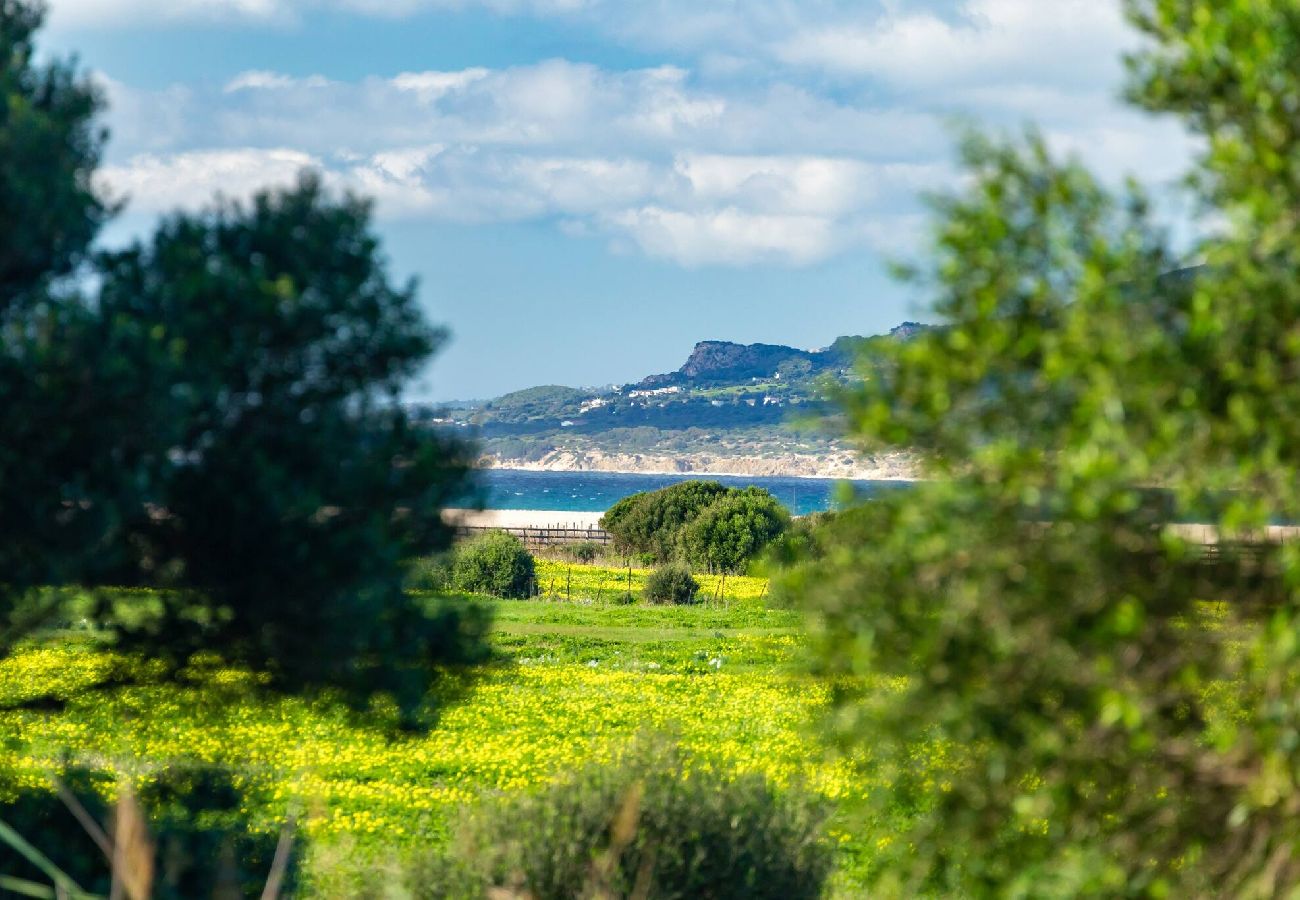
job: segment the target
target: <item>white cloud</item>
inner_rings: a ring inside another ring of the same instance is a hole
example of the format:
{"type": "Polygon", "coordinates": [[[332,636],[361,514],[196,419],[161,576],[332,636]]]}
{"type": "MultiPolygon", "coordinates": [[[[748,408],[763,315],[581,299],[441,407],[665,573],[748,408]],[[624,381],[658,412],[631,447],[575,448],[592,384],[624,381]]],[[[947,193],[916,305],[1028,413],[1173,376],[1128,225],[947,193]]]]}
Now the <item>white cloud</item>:
{"type": "MultiPolygon", "coordinates": [[[[572,234],[595,236],[687,265],[810,264],[857,246],[895,251],[916,232],[917,193],[953,184],[949,137],[931,114],[835,100],[789,83],[725,90],[703,86],[677,66],[617,72],[555,59],[529,67],[403,73],[393,78],[343,82],[251,70],[220,88],[138,92],[108,81],[118,139],[105,178],[144,211],[198,206],[216,189],[239,195],[265,183],[285,183],[300,166],[318,168],[332,184],[374,196],[380,216],[477,223],[551,220],[572,234]]],[[[1049,85],[997,94],[996,88],[970,83],[952,91],[974,105],[1001,103],[1010,116],[1041,111],[1053,145],[1089,155],[1111,173],[1159,157],[1163,174],[1179,159],[1177,133],[1155,129],[1100,98],[1049,85]]]]}
{"type": "Polygon", "coordinates": [[[250,149],[184,152],[165,155],[141,154],[125,163],[105,166],[98,175],[114,196],[127,196],[133,212],[165,212],[175,208],[195,209],[209,204],[217,194],[232,198],[243,198],[265,187],[291,184],[303,168],[320,168],[320,161],[311,155],[294,150],[281,148],[266,150],[250,149]]]}
{"type": "Polygon", "coordinates": [[[605,224],[628,234],[644,252],[651,256],[668,259],[689,266],[712,264],[744,265],[774,261],[797,265],[806,265],[823,259],[836,249],[835,227],[831,220],[814,216],[753,214],[732,208],[702,212],[688,212],[651,206],[618,213],[607,218],[605,224]]]}
{"type": "MultiPolygon", "coordinates": [[[[553,16],[639,48],[675,45],[674,58],[696,62],[619,71],[560,59],[513,67],[418,71],[349,81],[252,69],[219,86],[183,85],[160,91],[138,91],[107,79],[114,136],[107,178],[147,210],[196,205],[217,188],[244,194],[263,181],[282,182],[299,165],[320,168],[332,183],[375,196],[380,216],[464,222],[551,221],[565,230],[689,265],[810,264],[855,247],[897,251],[919,231],[918,193],[955,184],[947,120],[954,112],[1003,127],[1038,120],[1055,148],[1077,153],[1113,180],[1129,172],[1163,180],[1174,178],[1188,157],[1188,140],[1174,125],[1156,123],[1117,104],[1118,53],[1127,40],[1116,0],[751,0],[723,3],[665,0],[175,0],[166,10],[174,18],[241,16],[255,22],[289,22],[330,6],[384,17],[482,6],[502,15],[553,16]]],[[[126,23],[147,8],[142,0],[54,0],[55,16],[92,18],[110,9],[126,23]]]]}
{"type": "Polygon", "coordinates": [[[157,23],[243,20],[257,22],[283,21],[307,5],[290,0],[167,0],[163,3],[156,0],[54,0],[50,4],[51,24],[55,26],[116,27],[144,22],[157,23]]]}
{"type": "Polygon", "coordinates": [[[224,89],[227,94],[243,90],[282,90],[294,88],[320,88],[330,86],[330,81],[322,76],[316,75],[305,78],[296,78],[275,72],[259,70],[254,70],[241,73],[227,83],[224,89]]]}
{"type": "Polygon", "coordinates": [[[487,68],[476,67],[458,71],[443,72],[439,71],[409,72],[400,74],[391,80],[393,87],[400,91],[412,92],[426,102],[437,100],[448,94],[464,89],[470,85],[487,77],[491,73],[487,68]]]}
{"type": "Polygon", "coordinates": [[[969,0],[960,19],[939,15],[921,6],[859,23],[808,23],[775,47],[778,57],[788,63],[837,73],[873,77],[909,89],[949,88],[991,83],[1034,83],[1111,84],[1119,68],[1119,53],[1129,40],[1118,3],[1087,0],[969,0]]]}

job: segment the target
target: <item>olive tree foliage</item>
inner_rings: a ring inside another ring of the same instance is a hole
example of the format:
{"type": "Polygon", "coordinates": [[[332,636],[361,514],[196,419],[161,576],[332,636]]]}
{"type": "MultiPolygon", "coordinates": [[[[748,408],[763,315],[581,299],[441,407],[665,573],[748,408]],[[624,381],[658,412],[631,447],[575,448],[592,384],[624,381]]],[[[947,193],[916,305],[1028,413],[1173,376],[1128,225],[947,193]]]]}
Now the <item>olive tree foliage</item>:
{"type": "Polygon", "coordinates": [[[1130,61],[1132,99],[1154,112],[1175,113],[1203,143],[1191,185],[1216,229],[1197,251],[1208,263],[1193,278],[1161,276],[1177,266],[1137,187],[1109,192],[1078,164],[1053,158],[1040,138],[965,141],[966,188],[937,200],[929,260],[903,273],[930,296],[943,328],[886,350],[890,358],[843,398],[852,434],[865,447],[919,450],[933,480],[848,511],[826,527],[822,558],[790,573],[783,590],[809,610],[818,666],[841,686],[831,728],[846,743],[867,745],[883,773],[878,820],[900,831],[876,867],[877,893],[989,896],[1278,896],[1300,888],[1300,547],[1267,542],[1263,530],[1272,521],[1300,521],[1300,138],[1300,10],[1288,1],[1134,0],[1127,11],[1147,41],[1130,61]],[[1210,522],[1226,542],[1213,565],[1173,522],[1210,522]]]}
{"type": "Polygon", "coordinates": [[[466,490],[469,449],[415,428],[398,403],[402,388],[438,347],[443,334],[423,321],[413,284],[395,285],[386,271],[366,201],[330,194],[309,174],[291,188],[261,193],[248,203],[218,202],[204,212],[168,217],[151,238],[119,252],[91,257],[88,247],[110,208],[91,190],[103,136],[94,122],[101,105],[89,83],[66,64],[33,65],[30,41],[41,20],[40,6],[0,0],[0,434],[0,652],[59,612],[57,587],[138,584],[159,587],[154,613],[126,615],[102,596],[97,619],[120,646],[179,667],[201,650],[261,672],[285,690],[334,687],[358,704],[385,693],[410,717],[421,705],[440,666],[479,659],[485,622],[471,607],[426,609],[402,591],[406,560],[447,547],[452,537],[438,510],[466,490]]]}

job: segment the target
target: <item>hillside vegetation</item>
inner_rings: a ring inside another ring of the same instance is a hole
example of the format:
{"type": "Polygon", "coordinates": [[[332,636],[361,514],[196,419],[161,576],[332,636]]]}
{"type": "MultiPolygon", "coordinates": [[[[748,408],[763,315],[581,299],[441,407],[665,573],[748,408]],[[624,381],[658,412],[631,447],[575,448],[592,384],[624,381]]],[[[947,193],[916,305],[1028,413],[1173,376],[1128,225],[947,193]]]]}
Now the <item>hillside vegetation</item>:
{"type": "Polygon", "coordinates": [[[833,389],[870,375],[873,357],[883,345],[913,339],[928,327],[910,321],[874,338],[840,337],[824,350],[810,351],[779,345],[703,341],[696,346],[686,361],[674,372],[649,376],[638,383],[595,391],[547,385],[518,391],[484,403],[446,410],[424,409],[424,418],[439,425],[471,429],[481,437],[486,455],[499,465],[526,465],[546,461],[562,467],[565,459],[639,455],[699,462],[704,455],[726,469],[726,460],[772,460],[775,473],[802,474],[798,462],[847,455],[851,449],[837,438],[829,401],[833,389]]]}

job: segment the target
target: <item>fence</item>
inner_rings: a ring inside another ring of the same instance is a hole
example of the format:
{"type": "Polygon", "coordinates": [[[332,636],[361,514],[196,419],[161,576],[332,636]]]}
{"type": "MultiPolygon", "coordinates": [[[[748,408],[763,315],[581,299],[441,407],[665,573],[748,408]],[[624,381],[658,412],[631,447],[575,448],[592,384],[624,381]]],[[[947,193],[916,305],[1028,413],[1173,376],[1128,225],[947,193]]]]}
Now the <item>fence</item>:
{"type": "Polygon", "coordinates": [[[598,528],[556,525],[540,527],[500,527],[461,525],[456,529],[460,535],[469,537],[488,532],[503,531],[521,539],[529,549],[540,549],[571,544],[589,542],[605,547],[612,545],[612,537],[608,531],[598,528]]]}

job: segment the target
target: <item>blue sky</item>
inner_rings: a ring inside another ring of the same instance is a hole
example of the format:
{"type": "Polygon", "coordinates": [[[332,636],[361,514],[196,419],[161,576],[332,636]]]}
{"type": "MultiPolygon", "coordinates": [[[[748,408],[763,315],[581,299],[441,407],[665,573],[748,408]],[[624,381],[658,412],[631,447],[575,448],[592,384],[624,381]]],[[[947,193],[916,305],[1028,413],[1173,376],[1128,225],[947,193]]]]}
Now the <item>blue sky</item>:
{"type": "Polygon", "coordinates": [[[925,223],[917,194],[954,186],[949,122],[956,115],[1003,127],[1036,120],[1059,149],[1078,153],[1109,179],[1131,172],[1157,185],[1172,183],[1185,166],[1189,144],[1176,126],[1128,111],[1115,100],[1123,77],[1118,55],[1133,43],[1114,3],[1091,0],[170,0],[52,0],[46,49],[77,54],[106,86],[113,137],[102,179],[130,204],[106,240],[142,233],[162,211],[203,206],[217,190],[236,197],[289,180],[304,166],[321,170],[331,184],[373,196],[394,274],[418,276],[430,318],[449,326],[454,337],[412,394],[433,399],[484,397],[543,382],[593,386],[675,368],[699,339],[824,346],[840,334],[881,332],[909,317],[925,317],[915,298],[886,278],[884,260],[916,252],[925,223]]]}

